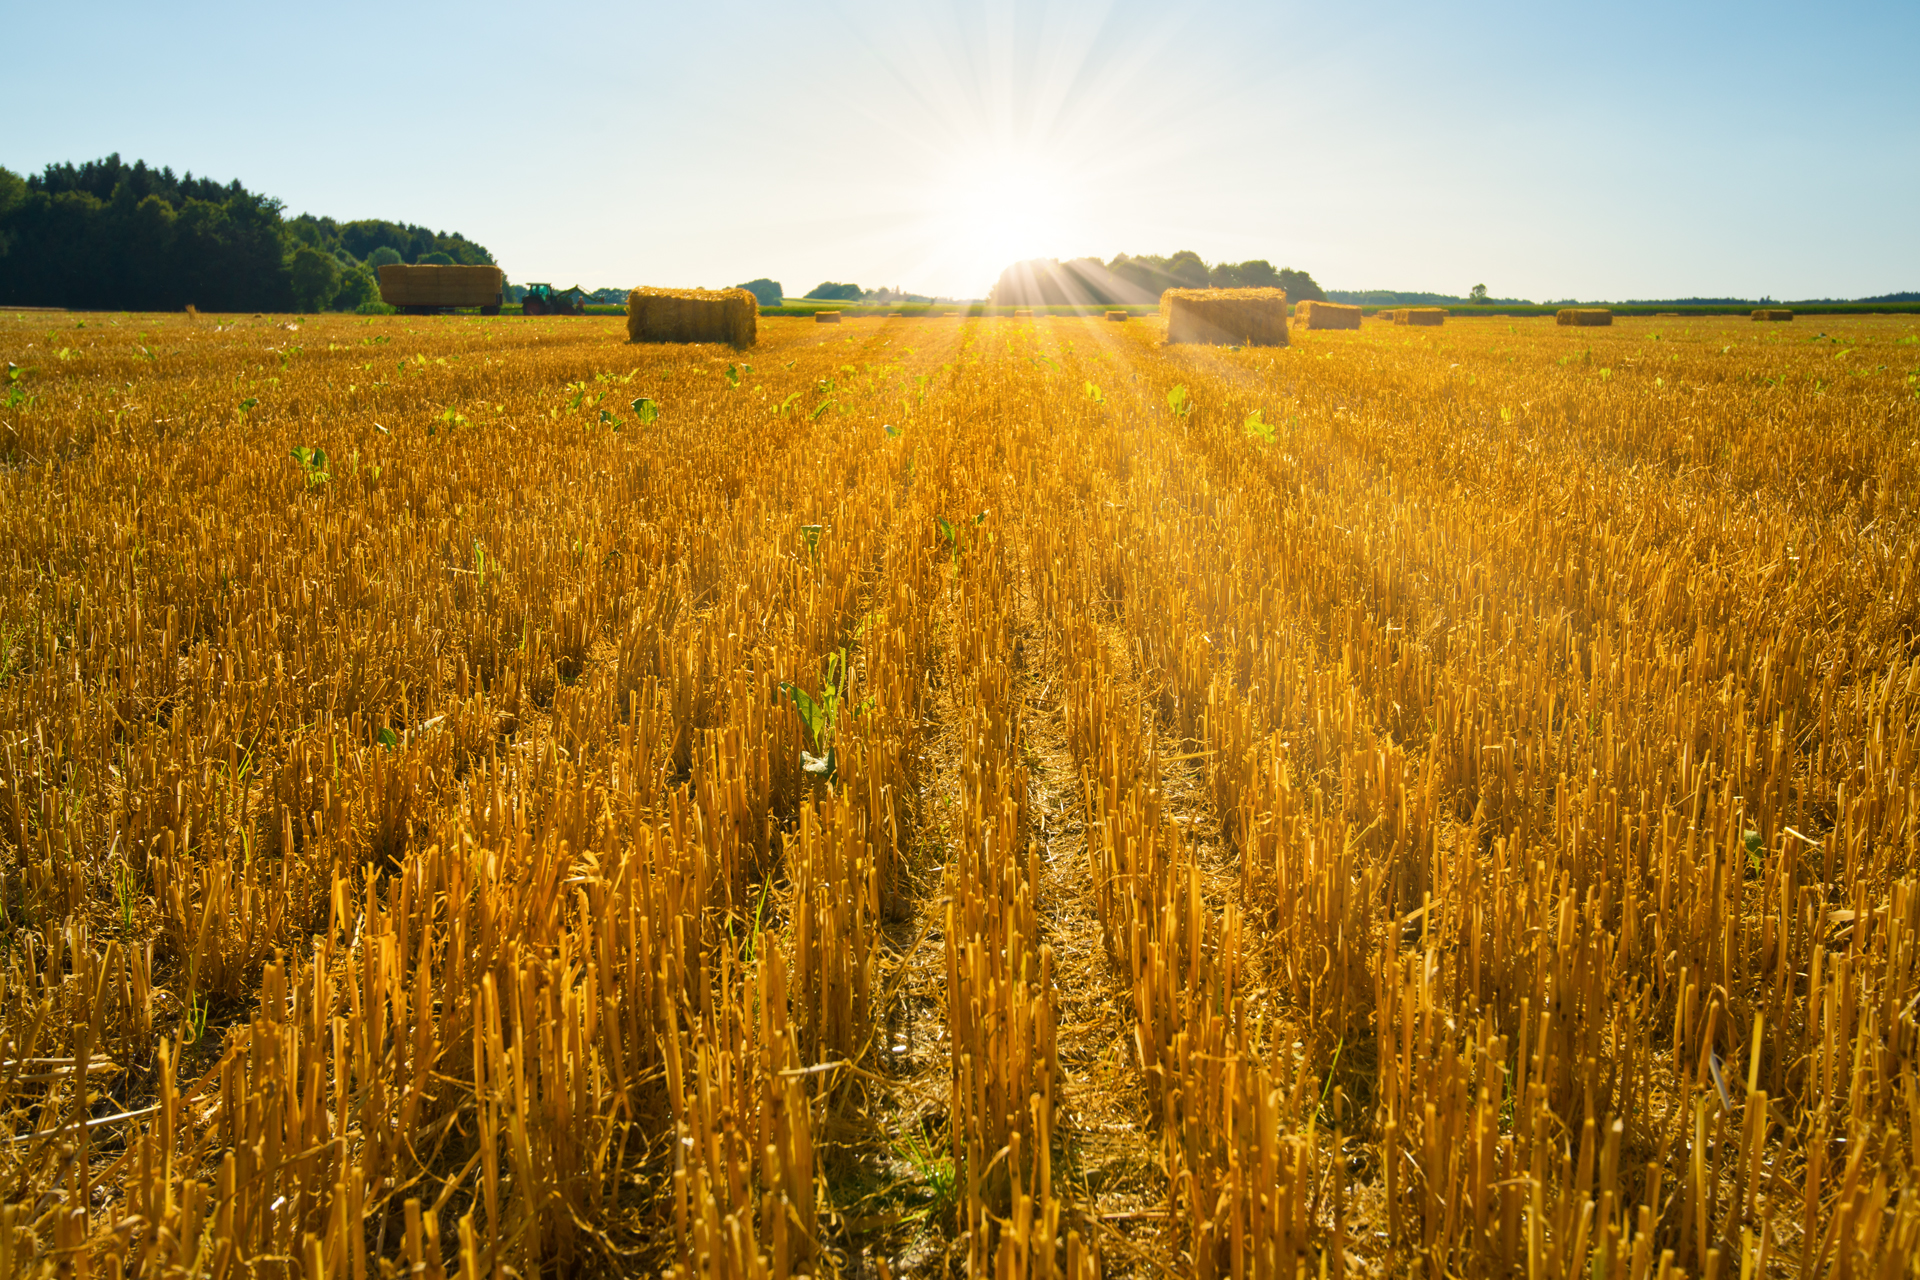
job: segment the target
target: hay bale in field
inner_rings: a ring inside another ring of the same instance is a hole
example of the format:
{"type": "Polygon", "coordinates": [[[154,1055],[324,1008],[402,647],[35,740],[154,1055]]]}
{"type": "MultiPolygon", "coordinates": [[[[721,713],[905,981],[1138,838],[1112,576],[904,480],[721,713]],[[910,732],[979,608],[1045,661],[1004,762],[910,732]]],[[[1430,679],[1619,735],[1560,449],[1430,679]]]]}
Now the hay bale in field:
{"type": "Polygon", "coordinates": [[[1032,320],[1033,316],[1033,312],[1029,309],[1016,309],[1012,317],[1017,320],[1022,319],[1032,320]]]}
{"type": "Polygon", "coordinates": [[[1400,308],[1394,312],[1394,322],[1399,325],[1436,327],[1443,325],[1448,313],[1445,309],[1432,307],[1400,308]]]}
{"type": "Polygon", "coordinates": [[[1752,312],[1752,321],[1790,321],[1794,319],[1794,313],[1789,309],[1757,309],[1752,312]]]}
{"type": "Polygon", "coordinates": [[[1288,344],[1286,291],[1278,288],[1182,289],[1167,289],[1161,296],[1160,312],[1167,324],[1166,342],[1261,346],[1284,346],[1288,344]]]}
{"type": "Polygon", "coordinates": [[[1610,309],[1596,308],[1561,308],[1556,313],[1556,321],[1557,325],[1586,327],[1599,326],[1610,326],[1613,321],[1613,315],[1610,309]]]}
{"type": "Polygon", "coordinates": [[[814,316],[815,323],[826,324],[841,324],[841,313],[837,311],[815,311],[814,316]]]}
{"type": "Polygon", "coordinates": [[[1123,310],[1110,310],[1105,313],[1105,317],[1108,321],[1119,322],[1127,321],[1129,317],[1129,313],[1123,310]]]}
{"type": "Polygon", "coordinates": [[[744,289],[707,290],[693,289],[678,290],[642,287],[630,291],[627,302],[629,342],[725,343],[738,347],[753,346],[757,338],[758,301],[754,294],[744,289]]]}
{"type": "Polygon", "coordinates": [[[1297,304],[1294,309],[1294,320],[1298,326],[1311,330],[1334,329],[1357,329],[1361,328],[1362,310],[1359,306],[1322,301],[1307,300],[1297,304]]]}
{"type": "Polygon", "coordinates": [[[496,307],[501,304],[505,277],[498,266],[415,264],[388,263],[380,266],[378,276],[380,296],[387,304],[404,309],[419,308],[496,307]]]}

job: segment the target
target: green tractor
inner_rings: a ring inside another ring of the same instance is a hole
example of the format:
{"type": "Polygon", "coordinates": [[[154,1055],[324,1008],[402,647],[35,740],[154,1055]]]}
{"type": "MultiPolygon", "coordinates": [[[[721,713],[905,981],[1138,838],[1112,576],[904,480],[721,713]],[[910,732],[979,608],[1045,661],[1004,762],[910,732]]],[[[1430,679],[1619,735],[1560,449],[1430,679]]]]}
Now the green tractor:
{"type": "Polygon", "coordinates": [[[584,315],[588,294],[578,286],[564,290],[555,290],[550,283],[533,283],[526,286],[526,292],[522,301],[523,313],[528,316],[555,315],[584,315]]]}

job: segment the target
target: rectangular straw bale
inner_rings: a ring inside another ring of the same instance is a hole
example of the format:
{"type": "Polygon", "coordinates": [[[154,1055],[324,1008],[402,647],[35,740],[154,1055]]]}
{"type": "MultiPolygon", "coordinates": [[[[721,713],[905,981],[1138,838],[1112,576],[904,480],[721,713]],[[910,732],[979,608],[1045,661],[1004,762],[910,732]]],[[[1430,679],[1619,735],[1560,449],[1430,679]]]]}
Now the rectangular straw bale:
{"type": "Polygon", "coordinates": [[[819,324],[838,324],[842,322],[841,313],[837,311],[815,311],[814,316],[814,321],[819,324]]]}
{"type": "Polygon", "coordinates": [[[1335,329],[1357,329],[1361,328],[1362,310],[1359,306],[1322,301],[1306,300],[1295,305],[1294,320],[1301,327],[1312,330],[1335,329]]]}
{"type": "Polygon", "coordinates": [[[1123,310],[1110,310],[1105,313],[1105,317],[1108,321],[1123,322],[1129,319],[1129,313],[1123,310]]]}
{"type": "Polygon", "coordinates": [[[1219,345],[1284,346],[1288,344],[1286,291],[1278,288],[1247,288],[1239,289],[1167,289],[1161,296],[1160,312],[1167,325],[1166,343],[1207,343],[1219,345]]]}
{"type": "Polygon", "coordinates": [[[707,290],[689,289],[678,290],[643,287],[630,291],[627,302],[629,342],[725,343],[738,347],[753,346],[757,337],[758,302],[755,295],[744,289],[707,290]]]}
{"type": "Polygon", "coordinates": [[[1401,325],[1424,326],[1430,327],[1443,325],[1448,313],[1444,308],[1421,307],[1397,309],[1394,314],[1394,323],[1401,325]]]}
{"type": "Polygon", "coordinates": [[[1613,315],[1610,309],[1598,308],[1561,308],[1556,313],[1556,324],[1564,326],[1610,326],[1613,321],[1613,315]]]}
{"type": "Polygon", "coordinates": [[[379,267],[379,284],[382,300],[396,307],[460,307],[500,305],[504,282],[502,270],[494,265],[422,265],[389,263],[379,267]]]}
{"type": "Polygon", "coordinates": [[[1033,312],[1029,309],[1016,309],[1013,315],[1013,319],[1033,319],[1033,312]]]}
{"type": "Polygon", "coordinates": [[[1795,314],[1789,309],[1757,309],[1752,312],[1752,321],[1792,321],[1795,314]]]}

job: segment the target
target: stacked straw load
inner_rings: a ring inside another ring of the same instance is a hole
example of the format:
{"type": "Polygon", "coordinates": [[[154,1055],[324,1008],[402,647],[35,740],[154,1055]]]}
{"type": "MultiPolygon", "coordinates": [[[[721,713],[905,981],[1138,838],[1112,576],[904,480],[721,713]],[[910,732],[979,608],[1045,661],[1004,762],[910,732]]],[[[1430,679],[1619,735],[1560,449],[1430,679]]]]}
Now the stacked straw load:
{"type": "Polygon", "coordinates": [[[757,337],[758,302],[756,296],[745,289],[705,290],[675,290],[642,287],[629,292],[627,304],[629,342],[725,343],[738,347],[753,346],[757,337]]]}
{"type": "Polygon", "coordinates": [[[383,264],[379,269],[379,286],[382,300],[392,306],[403,308],[497,307],[501,304],[504,282],[502,270],[496,266],[383,264]]]}
{"type": "Polygon", "coordinates": [[[1598,308],[1561,308],[1556,313],[1556,324],[1564,326],[1610,326],[1614,320],[1610,309],[1598,308]]]}
{"type": "Polygon", "coordinates": [[[1123,310],[1110,310],[1105,313],[1105,317],[1108,321],[1123,322],[1129,318],[1129,313],[1123,310]]]}
{"type": "Polygon", "coordinates": [[[1361,328],[1362,310],[1360,306],[1308,300],[1296,304],[1294,311],[1294,322],[1301,327],[1312,330],[1333,329],[1357,329],[1361,328]]]}
{"type": "Polygon", "coordinates": [[[1752,321],[1791,321],[1795,317],[1791,309],[1757,309],[1752,312],[1752,321]]]}
{"type": "Polygon", "coordinates": [[[1239,289],[1167,289],[1161,296],[1160,310],[1167,323],[1166,343],[1204,343],[1221,345],[1284,346],[1288,344],[1286,290],[1275,288],[1243,288],[1239,289]]]}
{"type": "Polygon", "coordinates": [[[1393,320],[1396,325],[1431,326],[1443,325],[1448,313],[1444,308],[1423,307],[1421,308],[1402,308],[1394,311],[1393,320]]]}
{"type": "Polygon", "coordinates": [[[826,324],[841,324],[841,313],[837,311],[815,311],[814,316],[815,323],[826,324]]]}

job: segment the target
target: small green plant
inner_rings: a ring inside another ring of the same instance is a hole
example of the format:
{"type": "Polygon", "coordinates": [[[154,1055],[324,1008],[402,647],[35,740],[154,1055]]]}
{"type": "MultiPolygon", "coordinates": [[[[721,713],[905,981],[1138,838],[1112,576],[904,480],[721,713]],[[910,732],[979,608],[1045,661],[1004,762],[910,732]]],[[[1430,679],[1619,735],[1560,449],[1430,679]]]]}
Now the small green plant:
{"type": "Polygon", "coordinates": [[[290,450],[290,455],[300,467],[308,487],[312,488],[329,482],[330,477],[328,470],[329,461],[326,449],[318,447],[296,446],[290,450]]]}
{"type": "Polygon", "coordinates": [[[115,896],[123,932],[128,936],[132,935],[134,920],[134,909],[139,897],[132,868],[122,859],[115,862],[113,875],[115,896]]]}
{"type": "Polygon", "coordinates": [[[821,692],[817,698],[793,682],[782,682],[781,688],[792,704],[806,732],[811,751],[802,746],[801,759],[803,770],[830,783],[834,780],[837,767],[837,755],[833,741],[849,675],[845,649],[837,649],[828,655],[823,666],[821,692]]]}
{"type": "Polygon", "coordinates": [[[643,424],[650,424],[658,420],[659,413],[658,406],[653,399],[644,396],[634,399],[631,403],[631,407],[638,421],[643,424]]]}
{"type": "Polygon", "coordinates": [[[818,545],[824,526],[820,524],[808,524],[800,526],[801,535],[807,546],[810,559],[818,560],[818,545]]]}
{"type": "Polygon", "coordinates": [[[379,745],[389,750],[397,748],[400,740],[391,728],[383,726],[376,731],[375,740],[379,745]]]}
{"type": "Polygon", "coordinates": [[[787,416],[794,402],[800,398],[801,392],[792,392],[772,409],[773,416],[787,416]]]}
{"type": "Polygon", "coordinates": [[[1106,402],[1106,398],[1100,388],[1090,381],[1086,381],[1084,389],[1087,398],[1097,404],[1103,406],[1106,402]]]}
{"type": "Polygon", "coordinates": [[[1184,418],[1190,414],[1193,406],[1187,389],[1183,383],[1171,388],[1166,397],[1166,401],[1172,413],[1177,416],[1184,418]]]}
{"type": "Polygon", "coordinates": [[[1276,432],[1276,424],[1266,422],[1263,417],[1263,410],[1257,409],[1246,417],[1243,426],[1244,432],[1247,437],[1266,445],[1274,443],[1276,432]]]}
{"type": "Polygon", "coordinates": [[[740,378],[740,370],[733,364],[727,364],[724,374],[730,390],[737,390],[740,378]]]}
{"type": "Polygon", "coordinates": [[[245,414],[255,407],[259,402],[257,398],[249,398],[244,399],[240,402],[238,408],[240,413],[245,414]]]}

